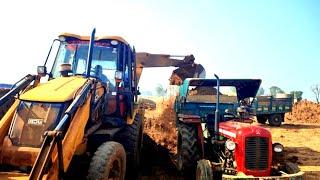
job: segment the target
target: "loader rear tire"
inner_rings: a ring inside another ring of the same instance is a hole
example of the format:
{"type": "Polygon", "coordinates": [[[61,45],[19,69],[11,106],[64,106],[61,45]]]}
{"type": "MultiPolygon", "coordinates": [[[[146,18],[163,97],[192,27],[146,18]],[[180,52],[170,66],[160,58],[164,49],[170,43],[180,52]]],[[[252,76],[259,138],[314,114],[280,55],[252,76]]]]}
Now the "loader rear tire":
{"type": "Polygon", "coordinates": [[[274,126],[279,127],[281,124],[283,120],[283,115],[279,114],[273,114],[269,116],[268,121],[270,126],[274,126]]]}
{"type": "Polygon", "coordinates": [[[196,180],[213,180],[213,172],[210,161],[203,159],[201,160],[199,160],[197,165],[196,174],[196,180]]]}
{"type": "Polygon", "coordinates": [[[87,179],[90,180],[110,179],[111,178],[115,179],[124,180],[126,171],[126,156],[125,151],[122,145],[121,144],[116,142],[111,141],[103,144],[98,148],[93,157],[91,161],[88,173],[87,179]]]}
{"type": "Polygon", "coordinates": [[[180,123],[178,126],[178,160],[177,169],[184,175],[190,175],[194,176],[197,163],[198,162],[196,161],[200,159],[200,156],[197,139],[197,134],[196,129],[193,124],[188,124],[180,123]]]}
{"type": "Polygon", "coordinates": [[[297,164],[290,162],[285,162],[284,167],[284,171],[288,174],[294,174],[300,172],[300,169],[297,164]]]}
{"type": "Polygon", "coordinates": [[[140,165],[141,153],[143,141],[143,125],[142,118],[140,114],[136,114],[134,121],[132,124],[128,125],[120,132],[119,141],[124,147],[127,153],[127,177],[135,178],[138,174],[138,170],[140,165]]]}

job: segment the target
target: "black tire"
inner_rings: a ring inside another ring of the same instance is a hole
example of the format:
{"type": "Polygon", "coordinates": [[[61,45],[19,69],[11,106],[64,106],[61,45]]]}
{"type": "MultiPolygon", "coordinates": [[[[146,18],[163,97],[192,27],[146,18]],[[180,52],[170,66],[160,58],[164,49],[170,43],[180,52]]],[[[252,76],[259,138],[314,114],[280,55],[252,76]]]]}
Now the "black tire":
{"type": "Polygon", "coordinates": [[[257,116],[257,119],[258,123],[263,124],[265,124],[267,120],[268,119],[264,116],[257,116]]]}
{"type": "Polygon", "coordinates": [[[203,159],[202,159],[198,161],[196,172],[196,180],[213,180],[213,172],[210,161],[203,159]]]}
{"type": "Polygon", "coordinates": [[[297,164],[290,162],[285,162],[284,167],[284,171],[288,174],[293,174],[297,173],[301,171],[297,164]]]}
{"type": "Polygon", "coordinates": [[[270,114],[268,121],[270,126],[274,126],[279,127],[281,124],[283,120],[283,116],[280,114],[272,114],[271,116],[270,114]]]}
{"type": "Polygon", "coordinates": [[[126,125],[126,127],[120,132],[119,141],[124,147],[126,151],[127,155],[127,176],[133,178],[131,177],[135,177],[138,175],[138,171],[140,164],[141,156],[141,152],[143,141],[143,125],[142,118],[140,114],[136,114],[134,121],[131,125],[126,125]]]}
{"type": "Polygon", "coordinates": [[[197,162],[200,158],[198,144],[197,139],[197,135],[196,130],[193,124],[188,124],[180,123],[178,126],[178,156],[178,160],[177,169],[184,175],[194,175],[195,170],[197,163],[197,162]]]}
{"type": "Polygon", "coordinates": [[[122,180],[124,180],[126,171],[126,156],[125,151],[122,145],[121,144],[116,142],[111,141],[103,144],[98,148],[94,155],[92,159],[89,167],[87,179],[90,180],[103,180],[111,178],[122,180]]]}

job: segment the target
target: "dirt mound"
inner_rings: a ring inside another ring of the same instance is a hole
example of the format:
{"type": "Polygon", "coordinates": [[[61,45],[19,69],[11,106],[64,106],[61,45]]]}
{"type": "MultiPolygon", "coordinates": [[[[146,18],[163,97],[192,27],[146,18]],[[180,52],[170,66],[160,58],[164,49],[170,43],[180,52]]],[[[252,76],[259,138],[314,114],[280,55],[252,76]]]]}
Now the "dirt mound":
{"type": "Polygon", "coordinates": [[[217,95],[217,89],[213,87],[203,86],[197,86],[197,87],[189,91],[189,95],[217,95]]]}
{"type": "Polygon", "coordinates": [[[315,103],[310,101],[301,101],[299,102],[298,102],[293,105],[292,112],[286,113],[285,118],[286,116],[285,122],[294,123],[320,123],[320,104],[315,103]]]}
{"type": "Polygon", "coordinates": [[[169,150],[172,153],[176,154],[177,149],[176,145],[177,139],[177,134],[175,122],[174,102],[174,98],[169,99],[167,98],[156,98],[152,100],[155,101],[157,105],[155,110],[151,111],[146,111],[144,125],[144,132],[149,136],[158,144],[163,146],[169,150]]]}

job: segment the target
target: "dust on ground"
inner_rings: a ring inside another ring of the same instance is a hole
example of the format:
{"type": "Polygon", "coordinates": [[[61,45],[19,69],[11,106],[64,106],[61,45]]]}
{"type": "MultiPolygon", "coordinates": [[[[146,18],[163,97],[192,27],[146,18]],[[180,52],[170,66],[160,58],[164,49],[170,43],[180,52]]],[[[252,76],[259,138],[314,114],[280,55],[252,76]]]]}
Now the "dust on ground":
{"type": "MultiPolygon", "coordinates": [[[[173,106],[174,102],[174,98],[150,98],[157,103],[156,110],[147,110],[145,115],[144,130],[145,134],[144,151],[142,155],[142,170],[138,179],[184,179],[178,173],[176,169],[176,157],[177,149],[176,145],[177,139],[177,133],[175,125],[175,115],[173,106]]],[[[273,127],[266,125],[261,125],[272,132],[273,138],[273,142],[279,142],[283,144],[285,148],[285,152],[288,157],[292,157],[297,156],[300,169],[305,172],[304,179],[313,180],[320,179],[320,105],[309,101],[303,101],[294,104],[292,112],[285,115],[285,122],[279,127],[273,127]]]]}

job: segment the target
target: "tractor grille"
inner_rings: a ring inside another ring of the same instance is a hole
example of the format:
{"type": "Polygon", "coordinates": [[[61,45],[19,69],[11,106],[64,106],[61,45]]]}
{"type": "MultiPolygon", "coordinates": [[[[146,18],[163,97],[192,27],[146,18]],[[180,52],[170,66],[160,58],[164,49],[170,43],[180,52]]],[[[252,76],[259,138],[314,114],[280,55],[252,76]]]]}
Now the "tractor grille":
{"type": "Polygon", "coordinates": [[[246,137],[245,154],[245,165],[246,169],[251,170],[266,170],[268,167],[268,138],[260,137],[248,137],[247,139],[246,137]]]}

